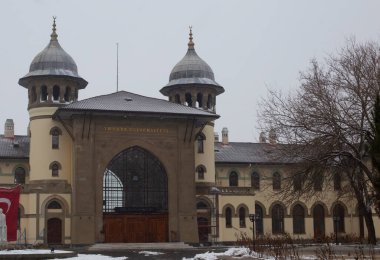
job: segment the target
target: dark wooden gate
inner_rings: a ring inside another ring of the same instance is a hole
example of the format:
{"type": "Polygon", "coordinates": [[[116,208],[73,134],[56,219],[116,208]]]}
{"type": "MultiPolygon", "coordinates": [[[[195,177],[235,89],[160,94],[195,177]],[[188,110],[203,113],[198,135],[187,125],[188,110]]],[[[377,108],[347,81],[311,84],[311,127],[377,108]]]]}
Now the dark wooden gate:
{"type": "Polygon", "coordinates": [[[104,221],[105,243],[137,243],[160,242],[168,242],[168,214],[150,214],[146,215],[140,214],[124,214],[111,213],[107,214],[104,214],[104,221]]]}
{"type": "Polygon", "coordinates": [[[61,219],[57,218],[49,218],[47,222],[47,243],[50,244],[62,244],[62,223],[61,219]]]}

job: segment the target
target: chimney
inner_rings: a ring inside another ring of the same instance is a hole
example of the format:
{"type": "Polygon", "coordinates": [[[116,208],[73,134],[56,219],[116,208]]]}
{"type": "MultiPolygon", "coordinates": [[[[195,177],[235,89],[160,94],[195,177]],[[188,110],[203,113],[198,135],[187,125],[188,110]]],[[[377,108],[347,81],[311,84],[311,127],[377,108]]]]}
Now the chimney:
{"type": "Polygon", "coordinates": [[[228,135],[228,130],[225,126],[222,130],[222,143],[223,145],[227,145],[229,144],[228,135]]]}
{"type": "Polygon", "coordinates": [[[13,119],[6,119],[4,131],[4,136],[5,138],[14,139],[14,124],[13,119]]]}
{"type": "Polygon", "coordinates": [[[219,134],[216,132],[214,132],[214,142],[219,142],[219,134]]]}
{"type": "Polygon", "coordinates": [[[266,143],[266,139],[265,132],[261,132],[259,138],[259,142],[262,143],[266,143]]]}
{"type": "Polygon", "coordinates": [[[269,132],[269,143],[274,144],[276,144],[277,140],[277,138],[276,133],[274,129],[271,129],[269,132]]]}

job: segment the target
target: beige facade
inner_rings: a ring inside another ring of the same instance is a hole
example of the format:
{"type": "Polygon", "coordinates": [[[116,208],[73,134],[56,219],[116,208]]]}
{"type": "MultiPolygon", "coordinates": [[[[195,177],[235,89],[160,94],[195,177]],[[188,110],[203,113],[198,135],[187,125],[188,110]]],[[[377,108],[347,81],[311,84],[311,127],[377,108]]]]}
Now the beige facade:
{"type": "MultiPolygon", "coordinates": [[[[249,219],[249,214],[255,214],[257,218],[255,229],[257,235],[273,235],[286,232],[297,238],[314,239],[334,233],[333,212],[336,207],[341,214],[339,236],[354,234],[365,237],[366,232],[354,198],[339,198],[331,185],[325,185],[319,195],[307,200],[303,198],[286,205],[275,193],[283,187],[280,180],[286,180],[292,169],[292,164],[269,160],[264,156],[268,145],[276,146],[274,139],[270,138],[270,144],[242,143],[231,142],[228,138],[228,128],[223,128],[220,142],[214,138],[214,122],[219,117],[216,113],[216,96],[224,92],[224,88],[216,82],[211,67],[196,54],[191,30],[186,56],[172,69],[169,82],[160,92],[168,97],[168,101],[145,97],[124,91],[78,101],[78,92],[87,86],[87,82],[79,76],[75,62],[59,45],[54,21],[50,42],[47,48],[32,61],[29,73],[18,81],[28,91],[30,124],[28,136],[14,136],[13,120],[7,120],[4,133],[0,140],[0,183],[4,186],[10,186],[16,183],[23,185],[20,203],[19,242],[62,244],[88,244],[108,242],[145,242],[182,241],[190,243],[221,242],[235,241],[242,232],[252,236],[252,223],[249,219]]],[[[374,217],[376,231],[380,233],[380,221],[374,217]]]]}

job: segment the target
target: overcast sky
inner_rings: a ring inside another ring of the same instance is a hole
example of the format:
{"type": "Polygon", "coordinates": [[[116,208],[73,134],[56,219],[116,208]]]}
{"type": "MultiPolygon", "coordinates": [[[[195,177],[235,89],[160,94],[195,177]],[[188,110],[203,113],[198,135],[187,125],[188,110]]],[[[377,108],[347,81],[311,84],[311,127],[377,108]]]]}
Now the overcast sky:
{"type": "Polygon", "coordinates": [[[347,38],[354,36],[359,41],[380,41],[380,1],[359,0],[355,1],[344,0],[284,1],[223,0],[123,1],[34,0],[30,1],[0,0],[0,109],[0,134],[7,118],[14,118],[16,134],[26,134],[28,122],[27,103],[27,90],[17,84],[18,79],[28,73],[30,62],[49,42],[53,15],[57,17],[57,31],[60,44],[76,61],[80,75],[89,82],[85,90],[79,91],[79,98],[83,99],[116,91],[116,43],[119,42],[119,89],[151,97],[166,99],[159,91],[168,81],[171,69],[186,54],[188,38],[188,26],[192,24],[196,51],[199,56],[209,64],[214,72],[216,81],[225,88],[225,92],[217,97],[217,113],[222,117],[216,121],[215,131],[220,132],[223,127],[228,127],[231,141],[256,142],[258,138],[257,110],[260,99],[266,95],[268,89],[281,89],[287,91],[298,86],[299,72],[307,68],[311,58],[323,59],[327,54],[335,52],[345,44],[347,38]]]}

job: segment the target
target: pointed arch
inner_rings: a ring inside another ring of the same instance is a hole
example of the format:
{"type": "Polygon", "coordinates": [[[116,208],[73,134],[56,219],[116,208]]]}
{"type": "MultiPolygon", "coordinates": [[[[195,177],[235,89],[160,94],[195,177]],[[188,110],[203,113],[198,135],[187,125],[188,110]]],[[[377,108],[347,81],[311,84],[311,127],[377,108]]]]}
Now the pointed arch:
{"type": "Polygon", "coordinates": [[[168,209],[168,183],[166,171],[159,159],[150,152],[139,146],[134,146],[124,150],[115,156],[106,167],[103,180],[103,212],[114,212],[120,210],[128,210],[128,212],[134,212],[149,211],[166,213],[168,209]]]}

